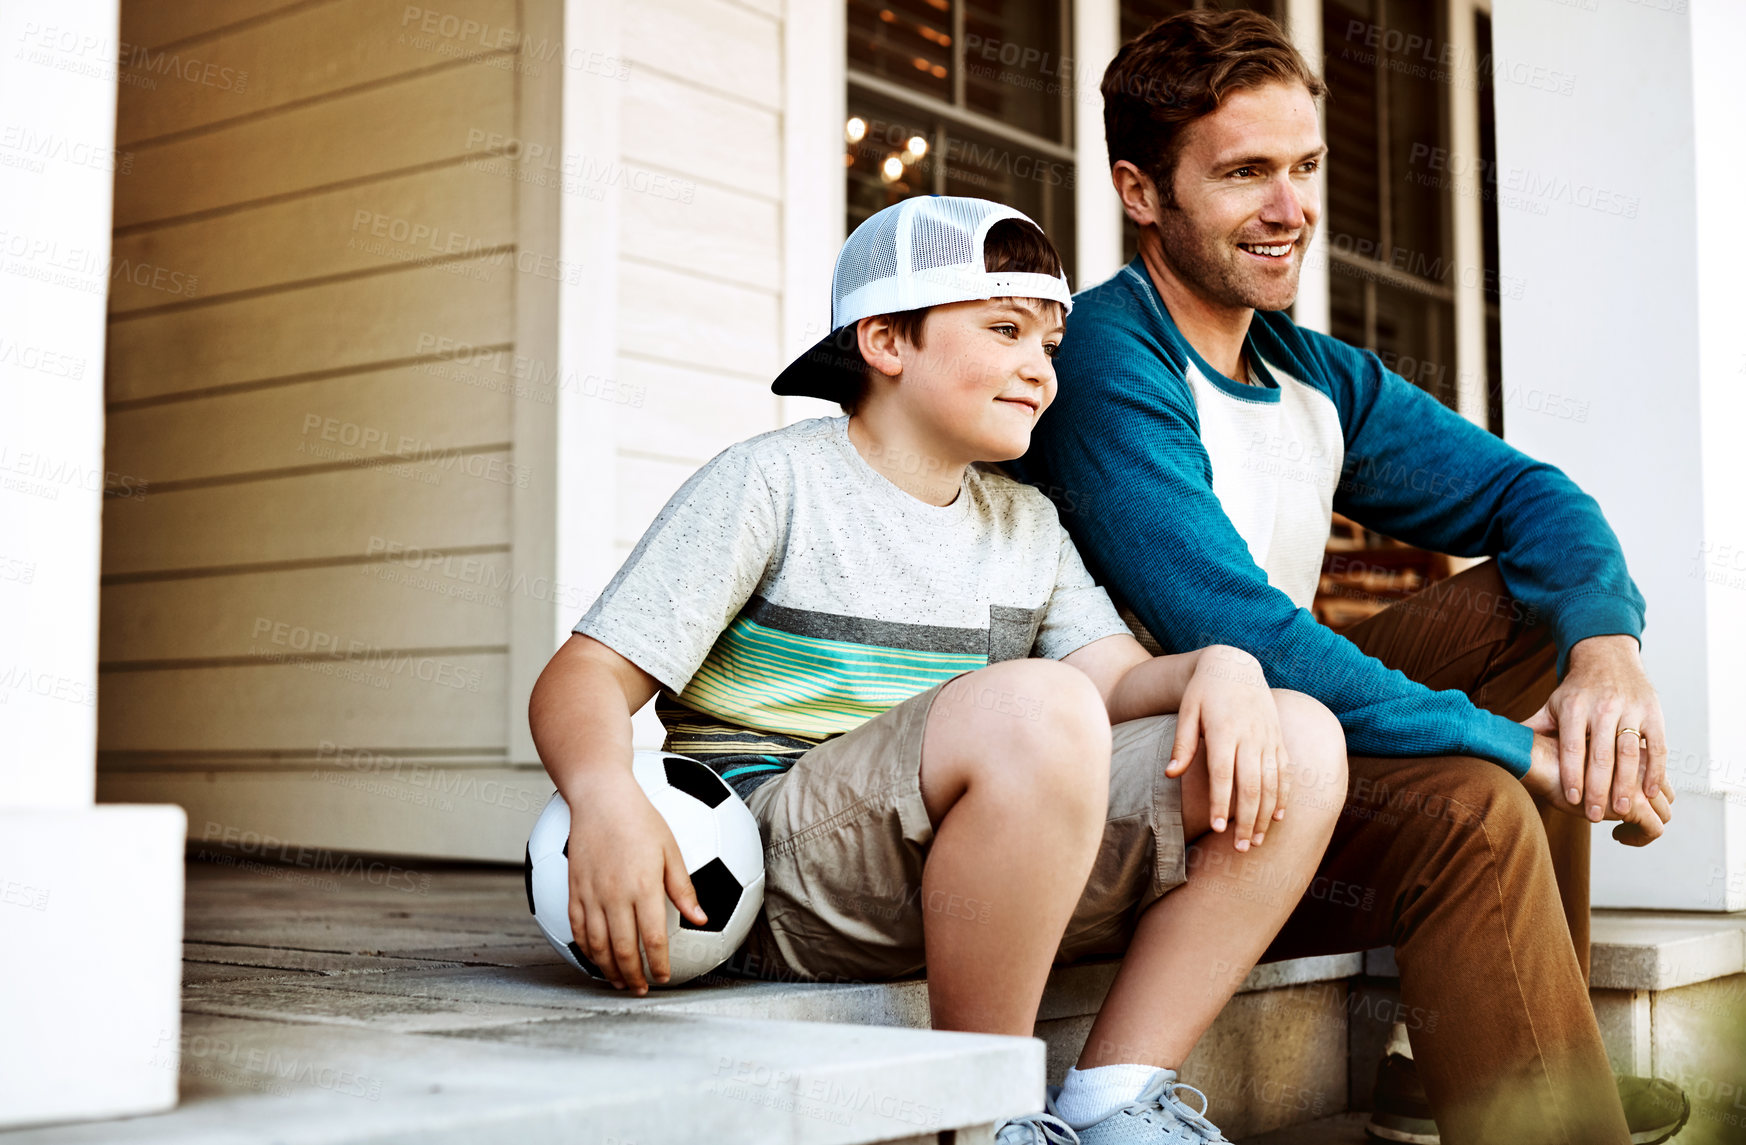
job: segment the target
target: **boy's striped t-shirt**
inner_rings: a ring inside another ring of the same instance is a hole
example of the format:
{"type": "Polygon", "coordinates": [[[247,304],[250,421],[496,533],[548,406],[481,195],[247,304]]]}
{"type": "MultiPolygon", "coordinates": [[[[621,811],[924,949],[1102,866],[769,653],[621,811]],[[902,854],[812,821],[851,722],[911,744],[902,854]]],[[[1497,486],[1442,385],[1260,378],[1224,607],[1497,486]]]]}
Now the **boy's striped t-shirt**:
{"type": "Polygon", "coordinates": [[[1104,636],[1129,633],[1106,593],[1088,575],[1049,498],[991,467],[971,466],[953,503],[935,507],[904,491],[867,463],[847,436],[847,416],[807,420],[730,447],[690,478],[665,506],[616,575],[574,629],[610,646],[663,684],[655,708],[666,730],[665,749],[708,761],[742,795],[787,768],[799,754],[959,672],[1030,655],[1058,658],[1104,636]]]}

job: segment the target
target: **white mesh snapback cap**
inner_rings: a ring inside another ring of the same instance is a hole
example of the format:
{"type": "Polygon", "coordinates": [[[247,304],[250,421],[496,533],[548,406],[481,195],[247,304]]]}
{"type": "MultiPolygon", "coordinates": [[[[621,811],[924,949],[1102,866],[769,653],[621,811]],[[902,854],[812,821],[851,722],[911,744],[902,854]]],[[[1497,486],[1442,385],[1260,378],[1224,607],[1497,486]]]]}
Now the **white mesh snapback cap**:
{"type": "Polygon", "coordinates": [[[833,276],[832,331],[789,365],[771,385],[776,394],[811,396],[837,402],[858,391],[865,369],[858,345],[856,325],[863,318],[939,305],[1001,297],[1026,297],[1057,301],[1069,313],[1073,304],[1065,275],[986,271],[984,249],[990,227],[1008,218],[1036,225],[1028,216],[1011,207],[978,198],[929,195],[905,199],[870,216],[848,237],[837,259],[833,276]]]}

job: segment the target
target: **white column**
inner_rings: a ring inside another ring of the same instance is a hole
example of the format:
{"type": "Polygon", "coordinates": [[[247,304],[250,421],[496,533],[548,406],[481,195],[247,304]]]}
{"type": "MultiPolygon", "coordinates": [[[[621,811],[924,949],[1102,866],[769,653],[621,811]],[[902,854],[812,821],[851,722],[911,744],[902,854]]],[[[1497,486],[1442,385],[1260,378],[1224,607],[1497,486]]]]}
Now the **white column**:
{"type": "Polygon", "coordinates": [[[1447,0],[1445,38],[1462,80],[1449,86],[1448,114],[1451,152],[1463,160],[1449,164],[1453,182],[1451,202],[1455,268],[1454,297],[1455,346],[1457,363],[1456,410],[1483,428],[1488,422],[1487,361],[1484,290],[1482,168],[1477,161],[1480,155],[1479,92],[1476,73],[1478,58],[1473,0],[1447,0]]]}
{"type": "MultiPolygon", "coordinates": [[[[1331,333],[1330,296],[1331,261],[1327,256],[1326,221],[1327,199],[1326,164],[1316,175],[1318,197],[1323,206],[1322,223],[1306,254],[1292,311],[1293,321],[1301,327],[1323,333],[1331,333]]],[[[1322,0],[1286,0],[1284,12],[1285,27],[1292,41],[1311,68],[1320,76],[1323,69],[1322,0]]],[[[1323,107],[1322,118],[1325,132],[1326,113],[1323,107]]]]}
{"type": "MultiPolygon", "coordinates": [[[[1738,45],[1746,40],[1746,9],[1733,0],[1696,0],[1691,7],[1694,112],[1697,281],[1698,372],[1696,381],[1701,457],[1702,539],[1696,552],[1685,552],[1686,591],[1701,583],[1704,597],[1706,645],[1702,673],[1710,717],[1705,754],[1685,765],[1708,776],[1710,816],[1719,811],[1721,821],[1701,875],[1704,905],[1731,910],[1746,909],[1746,726],[1740,719],[1741,698],[1746,696],[1746,503],[1739,495],[1746,482],[1746,455],[1739,436],[1746,423],[1746,342],[1741,339],[1742,315],[1746,315],[1746,282],[1723,243],[1713,239],[1737,227],[1740,189],[1746,186],[1746,123],[1743,119],[1738,45]]],[[[1691,496],[1687,488],[1669,494],[1691,496]]]]}
{"type": "Polygon", "coordinates": [[[0,936],[0,1129],[43,1122],[155,1112],[174,1106],[177,1094],[184,813],[176,806],[94,805],[100,528],[103,487],[105,297],[79,288],[109,262],[113,181],[131,160],[114,154],[118,0],[77,4],[21,0],[0,7],[0,106],[8,110],[0,145],[0,200],[6,212],[0,239],[0,479],[0,936]]]}
{"type": "Polygon", "coordinates": [[[1100,90],[1102,75],[1120,47],[1119,0],[1078,0],[1073,6],[1074,51],[1070,79],[1072,84],[1073,134],[1076,170],[1075,199],[1077,262],[1073,286],[1077,290],[1097,283],[1117,272],[1122,267],[1122,207],[1111,183],[1103,123],[1103,103],[1100,90]]]}
{"type": "MultiPolygon", "coordinates": [[[[788,0],[783,31],[784,110],[783,133],[783,236],[782,341],[784,365],[830,331],[832,274],[838,252],[846,236],[846,182],[843,165],[846,106],[846,5],[815,0],[788,0]]],[[[778,425],[842,412],[835,404],[807,397],[773,397],[778,425]]]]}
{"type": "Polygon", "coordinates": [[[1746,171],[1735,48],[1746,36],[1746,9],[1734,1],[1652,0],[1588,9],[1499,0],[1494,9],[1501,271],[1521,288],[1505,292],[1502,315],[1506,437],[1529,453],[1560,466],[1599,501],[1623,544],[1633,577],[1649,602],[1643,654],[1667,714],[1675,778],[1681,792],[1668,836],[1645,850],[1624,848],[1597,831],[1593,888],[1595,905],[1717,910],[1746,908],[1746,726],[1738,717],[1746,682],[1746,585],[1746,452],[1739,445],[1746,350],[1738,337],[1746,290],[1729,248],[1746,171]]]}
{"type": "MultiPolygon", "coordinates": [[[[557,392],[551,449],[556,480],[554,580],[572,600],[572,606],[553,609],[553,648],[567,640],[572,626],[617,568],[613,544],[617,496],[617,403],[586,400],[581,385],[565,385],[557,392]]],[[[558,353],[560,378],[617,377],[618,361],[620,196],[565,195],[559,212],[559,264],[586,268],[576,283],[565,280],[559,289],[558,353]]],[[[602,169],[621,162],[621,83],[569,68],[564,75],[561,122],[563,154],[602,169]]],[[[621,0],[564,0],[564,44],[598,59],[620,60],[621,0]]]]}

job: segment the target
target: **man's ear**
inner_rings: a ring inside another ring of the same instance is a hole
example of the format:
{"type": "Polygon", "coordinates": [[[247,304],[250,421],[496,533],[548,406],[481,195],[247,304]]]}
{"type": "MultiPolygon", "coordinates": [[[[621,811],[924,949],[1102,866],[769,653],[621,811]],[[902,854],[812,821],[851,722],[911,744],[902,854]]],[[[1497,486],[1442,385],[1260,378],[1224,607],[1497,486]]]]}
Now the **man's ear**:
{"type": "Polygon", "coordinates": [[[896,377],[902,373],[903,364],[898,350],[902,339],[887,315],[880,315],[861,319],[857,325],[857,338],[862,358],[877,371],[889,377],[896,377]]]}
{"type": "Polygon", "coordinates": [[[1160,199],[1153,180],[1129,160],[1120,160],[1112,168],[1110,174],[1112,183],[1120,198],[1126,214],[1137,225],[1142,227],[1156,224],[1160,199]]]}

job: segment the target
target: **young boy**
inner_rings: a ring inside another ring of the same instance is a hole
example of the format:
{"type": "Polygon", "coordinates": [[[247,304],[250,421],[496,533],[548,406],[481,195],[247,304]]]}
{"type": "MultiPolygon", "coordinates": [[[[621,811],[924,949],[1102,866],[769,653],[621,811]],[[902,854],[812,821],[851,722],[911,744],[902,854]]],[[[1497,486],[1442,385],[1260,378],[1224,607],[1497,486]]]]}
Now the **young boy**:
{"type": "Polygon", "coordinates": [[[1126,956],[1077,1064],[1045,1111],[1002,1124],[999,1142],[1224,1141],[1216,1128],[1177,1096],[1177,1068],[1297,904],[1328,841],[1345,792],[1344,737],[1329,711],[1299,693],[1268,691],[1254,658],[1225,646],[1154,658],[1141,647],[1084,567],[1047,496],[984,465],[1021,456],[1056,387],[1051,361],[1071,299],[1054,247],[1022,213],[980,199],[923,197],[890,206],[860,225],[839,254],[833,285],[833,333],[789,367],[772,389],[841,402],[846,416],[806,420],[728,448],[682,485],[540,677],[529,710],[539,755],[571,808],[571,919],[576,941],[617,987],[646,992],[639,939],[655,983],[667,977],[664,895],[692,922],[704,922],[672,836],[631,776],[631,715],[658,693],[667,749],[708,762],[747,800],[764,836],[767,892],[758,923],[730,965],[763,976],[834,980],[891,979],[926,969],[934,1027],[1029,1036],[1050,965],[1096,955],[1126,956]]]}

